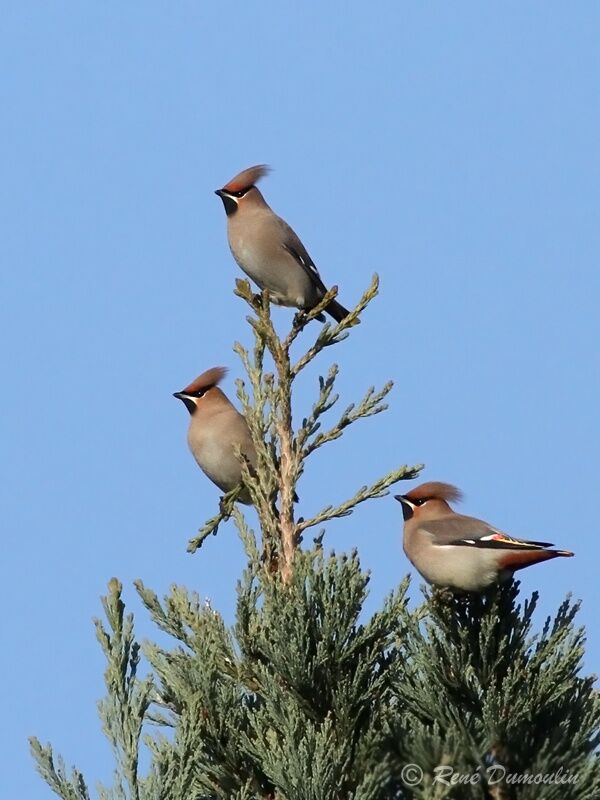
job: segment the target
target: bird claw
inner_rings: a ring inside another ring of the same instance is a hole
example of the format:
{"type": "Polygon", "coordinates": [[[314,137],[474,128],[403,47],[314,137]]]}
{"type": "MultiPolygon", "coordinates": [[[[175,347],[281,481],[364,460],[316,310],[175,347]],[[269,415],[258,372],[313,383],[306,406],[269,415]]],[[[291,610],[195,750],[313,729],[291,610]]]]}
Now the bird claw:
{"type": "Polygon", "coordinates": [[[305,310],[300,310],[294,315],[293,322],[293,328],[303,328],[308,322],[307,318],[307,314],[305,310]]]}
{"type": "Polygon", "coordinates": [[[225,496],[221,496],[219,500],[219,511],[222,516],[231,516],[228,508],[228,502],[227,504],[225,496]]]}

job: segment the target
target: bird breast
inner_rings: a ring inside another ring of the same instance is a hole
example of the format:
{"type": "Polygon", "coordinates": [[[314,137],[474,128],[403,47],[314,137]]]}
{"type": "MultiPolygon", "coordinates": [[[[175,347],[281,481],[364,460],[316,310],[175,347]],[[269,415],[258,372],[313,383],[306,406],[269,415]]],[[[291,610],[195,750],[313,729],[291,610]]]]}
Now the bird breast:
{"type": "Polygon", "coordinates": [[[241,465],[235,454],[235,445],[245,449],[235,431],[219,430],[215,425],[197,426],[192,425],[189,430],[188,437],[189,446],[198,464],[205,474],[220,488],[224,491],[229,491],[241,483],[241,465]]]}
{"type": "Polygon", "coordinates": [[[321,298],[314,282],[306,271],[284,247],[284,223],[273,214],[257,210],[243,219],[238,219],[239,214],[234,215],[228,224],[228,236],[230,248],[234,258],[243,271],[262,289],[269,289],[273,303],[301,308],[311,308],[321,298]]]}

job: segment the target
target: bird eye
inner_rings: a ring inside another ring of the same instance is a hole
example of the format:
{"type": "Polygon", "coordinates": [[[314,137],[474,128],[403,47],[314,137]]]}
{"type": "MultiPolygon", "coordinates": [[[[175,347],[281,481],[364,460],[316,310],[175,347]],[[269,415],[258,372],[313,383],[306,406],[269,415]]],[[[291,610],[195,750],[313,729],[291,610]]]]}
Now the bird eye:
{"type": "Polygon", "coordinates": [[[244,190],[234,191],[236,192],[231,192],[231,195],[237,198],[241,198],[245,195],[248,190],[249,189],[242,189],[244,190]]]}
{"type": "Polygon", "coordinates": [[[206,388],[202,389],[201,389],[193,393],[193,396],[199,398],[201,398],[206,394],[207,390],[206,388]]]}
{"type": "Polygon", "coordinates": [[[426,501],[426,499],[417,499],[413,501],[415,506],[422,506],[426,501]]]}

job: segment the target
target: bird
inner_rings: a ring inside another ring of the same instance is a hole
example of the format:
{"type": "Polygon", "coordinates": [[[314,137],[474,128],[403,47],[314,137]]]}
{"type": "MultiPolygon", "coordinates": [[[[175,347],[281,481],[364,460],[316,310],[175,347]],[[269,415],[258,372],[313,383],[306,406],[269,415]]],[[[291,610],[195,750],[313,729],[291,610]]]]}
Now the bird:
{"type": "Polygon", "coordinates": [[[436,586],[460,592],[482,592],[492,585],[508,581],[515,571],[537,563],[558,557],[571,557],[575,554],[566,550],[549,549],[555,546],[551,543],[519,539],[506,534],[482,520],[457,513],[449,505],[462,499],[461,491],[450,484],[434,481],[421,484],[403,495],[394,496],[402,505],[404,524],[403,548],[409,560],[427,582],[436,586]]]}
{"type": "MultiPolygon", "coordinates": [[[[228,241],[233,257],[240,267],[260,289],[267,289],[273,302],[278,305],[297,308],[305,312],[315,307],[327,292],[326,288],[313,261],[298,236],[286,222],[274,213],[255,184],[271,170],[267,165],[256,165],[242,171],[215,192],[222,200],[227,218],[228,241]]],[[[345,319],[350,312],[334,299],[324,309],[338,323],[345,319]]]]}
{"type": "Polygon", "coordinates": [[[242,503],[248,505],[252,503],[248,488],[243,486],[242,465],[236,454],[237,447],[248,462],[251,472],[256,468],[256,452],[246,419],[233,405],[218,385],[226,375],[227,369],[223,367],[214,367],[204,372],[182,390],[174,393],[174,397],[180,399],[185,405],[190,414],[190,421],[187,439],[190,451],[201,469],[213,483],[217,485],[223,492],[228,492],[239,486],[242,486],[238,499],[242,503]]]}

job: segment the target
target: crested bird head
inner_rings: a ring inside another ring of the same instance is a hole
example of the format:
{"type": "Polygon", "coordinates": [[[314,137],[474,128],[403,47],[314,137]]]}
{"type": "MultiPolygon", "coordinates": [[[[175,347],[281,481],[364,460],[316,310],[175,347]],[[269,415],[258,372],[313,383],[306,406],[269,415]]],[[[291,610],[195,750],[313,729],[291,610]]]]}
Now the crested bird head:
{"type": "Polygon", "coordinates": [[[256,183],[263,177],[270,172],[270,168],[266,165],[258,165],[248,168],[239,173],[221,188],[214,192],[222,199],[228,217],[235,213],[240,207],[249,206],[253,204],[266,204],[260,192],[256,187],[256,183]]]}
{"type": "Polygon", "coordinates": [[[463,494],[457,487],[447,483],[435,481],[431,481],[419,485],[403,495],[394,496],[402,505],[404,520],[406,521],[416,515],[426,515],[432,517],[441,514],[446,514],[452,511],[449,504],[462,501],[463,494]]]}
{"type": "Polygon", "coordinates": [[[203,373],[182,390],[173,394],[173,396],[181,400],[186,406],[190,414],[194,414],[207,402],[221,401],[226,397],[217,387],[227,373],[227,369],[223,367],[213,367],[203,373]]]}

